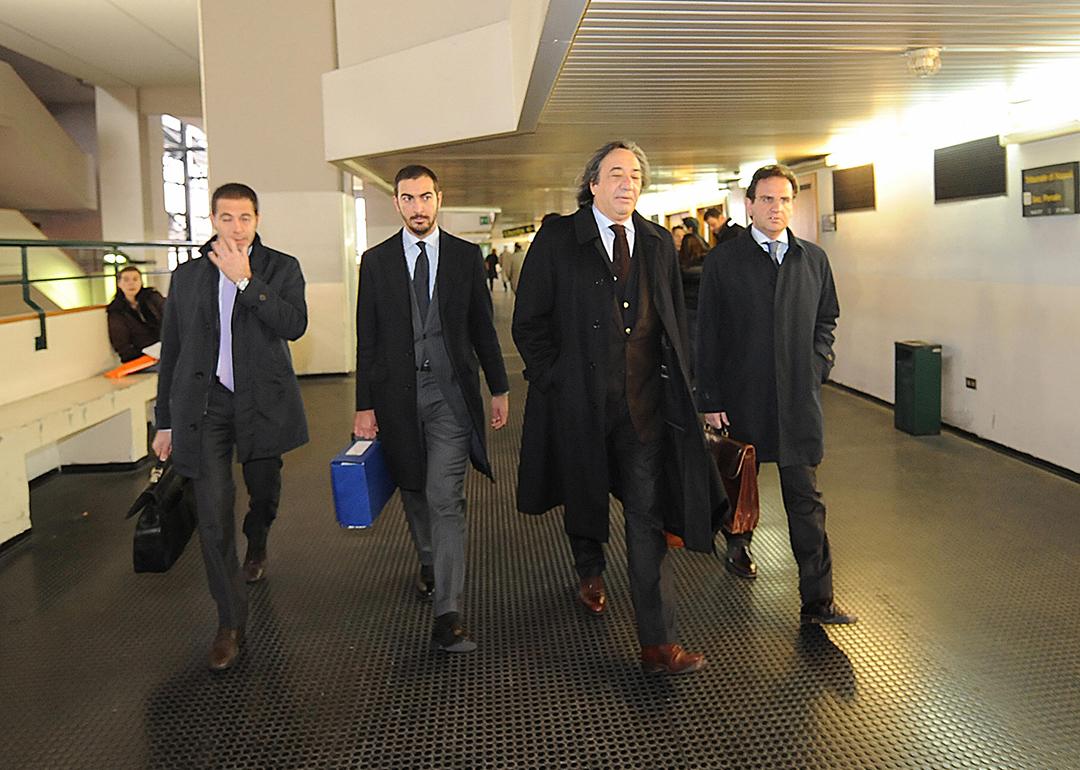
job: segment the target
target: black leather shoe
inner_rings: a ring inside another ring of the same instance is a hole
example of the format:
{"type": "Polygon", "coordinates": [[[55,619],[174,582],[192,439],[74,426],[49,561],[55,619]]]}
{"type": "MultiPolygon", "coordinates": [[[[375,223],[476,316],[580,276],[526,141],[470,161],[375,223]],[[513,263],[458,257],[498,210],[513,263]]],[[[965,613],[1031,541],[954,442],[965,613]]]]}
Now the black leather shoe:
{"type": "Polygon", "coordinates": [[[431,601],[434,593],[435,585],[433,566],[429,565],[421,565],[420,569],[415,578],[414,585],[417,594],[422,601],[431,601]]]}
{"type": "Polygon", "coordinates": [[[240,653],[240,648],[244,639],[244,628],[219,628],[210,650],[208,663],[211,670],[217,672],[225,671],[233,666],[240,653]]]}
{"type": "Polygon", "coordinates": [[[265,579],[268,559],[265,547],[258,549],[249,545],[242,568],[246,583],[255,583],[265,579]]]}
{"type": "Polygon", "coordinates": [[[835,602],[820,602],[803,606],[800,617],[802,625],[841,625],[854,624],[858,622],[858,617],[852,613],[844,611],[834,603],[835,602]]]}
{"type": "Polygon", "coordinates": [[[742,545],[733,548],[729,548],[725,560],[725,566],[728,572],[738,577],[749,580],[757,578],[757,567],[750,551],[749,546],[742,545]]]}
{"type": "Polygon", "coordinates": [[[464,653],[471,652],[477,649],[477,644],[469,636],[466,630],[459,621],[457,613],[449,613],[436,619],[432,635],[432,645],[438,650],[454,653],[464,653]]]}

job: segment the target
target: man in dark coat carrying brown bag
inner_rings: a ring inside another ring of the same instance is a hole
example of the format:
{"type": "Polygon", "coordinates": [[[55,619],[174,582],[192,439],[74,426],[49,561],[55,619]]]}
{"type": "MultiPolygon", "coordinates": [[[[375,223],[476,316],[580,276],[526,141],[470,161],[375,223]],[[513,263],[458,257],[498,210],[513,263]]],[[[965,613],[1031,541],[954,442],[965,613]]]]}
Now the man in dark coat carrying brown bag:
{"type": "MultiPolygon", "coordinates": [[[[839,609],[833,601],[832,564],[825,524],[825,507],[816,486],[816,468],[823,458],[823,423],[820,391],[834,363],[833,342],[839,307],[828,257],[818,245],[797,238],[787,227],[799,186],[794,173],[785,166],[771,165],[757,170],[746,194],[753,221],[752,227],[713,249],[706,258],[699,299],[699,332],[696,358],[699,407],[712,427],[728,426],[733,438],[755,445],[759,462],[777,462],[792,547],[799,568],[802,623],[846,624],[856,622],[856,617],[839,609]]],[[[727,570],[741,577],[754,578],[757,570],[749,549],[752,532],[727,536],[727,570]]]]}
{"type": "Polygon", "coordinates": [[[578,197],[579,211],[545,222],[533,242],[519,282],[512,333],[524,361],[528,388],[518,482],[518,508],[536,515],[564,503],[564,521],[579,578],[578,599],[590,614],[601,615],[606,608],[603,543],[609,539],[609,492],[621,498],[624,507],[630,581],[643,667],[648,672],[675,674],[698,670],[706,663],[702,654],[688,652],[676,643],[674,587],[665,530],[680,535],[689,549],[711,553],[716,525],[727,507],[718,476],[707,453],[689,385],[685,316],[678,263],[670,234],[634,212],[641,190],[647,184],[648,162],[643,152],[632,142],[612,142],[599,149],[587,163],[578,197]]]}

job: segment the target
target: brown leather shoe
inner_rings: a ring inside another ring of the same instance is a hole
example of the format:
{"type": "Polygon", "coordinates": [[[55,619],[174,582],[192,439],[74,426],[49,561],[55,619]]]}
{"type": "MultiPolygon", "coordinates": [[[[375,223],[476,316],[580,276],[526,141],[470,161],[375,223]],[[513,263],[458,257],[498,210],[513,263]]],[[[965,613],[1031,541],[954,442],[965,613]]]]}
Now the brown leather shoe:
{"type": "Polygon", "coordinates": [[[602,576],[586,578],[581,578],[577,597],[579,602],[593,615],[601,615],[606,609],[606,593],[604,581],[602,576]]]}
{"type": "Polygon", "coordinates": [[[235,662],[239,655],[244,636],[244,628],[219,628],[209,653],[209,666],[212,671],[224,671],[230,668],[235,662]]]}
{"type": "Polygon", "coordinates": [[[670,675],[688,673],[700,670],[705,666],[706,662],[703,654],[688,652],[677,644],[643,646],[641,650],[641,663],[643,670],[647,673],[666,674],[670,675]]]}
{"type": "Polygon", "coordinates": [[[265,579],[268,559],[266,549],[258,550],[249,547],[242,568],[246,583],[255,583],[265,579]]]}

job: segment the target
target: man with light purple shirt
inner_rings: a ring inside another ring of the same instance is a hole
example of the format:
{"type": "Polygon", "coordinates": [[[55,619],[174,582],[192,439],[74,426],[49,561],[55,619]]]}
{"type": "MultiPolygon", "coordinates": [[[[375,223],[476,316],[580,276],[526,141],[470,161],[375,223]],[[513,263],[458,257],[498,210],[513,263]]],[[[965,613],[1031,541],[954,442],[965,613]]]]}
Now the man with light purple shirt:
{"type": "Polygon", "coordinates": [[[264,246],[256,230],[259,220],[257,195],[249,186],[232,182],[214,190],[210,217],[217,235],[201,248],[202,257],[180,265],[173,274],[163,322],[156,413],[158,429],[152,449],[161,460],[171,456],[177,472],[193,481],[201,546],[211,593],[218,607],[219,629],[209,653],[209,667],[217,672],[230,668],[240,653],[247,616],[247,584],[264,580],[267,567],[267,537],[280,501],[282,454],[307,442],[308,434],[302,399],[287,342],[298,339],[307,329],[305,282],[297,259],[264,246]],[[232,467],[234,453],[241,464],[250,502],[243,527],[248,547],[242,570],[238,560],[235,531],[235,490],[232,467]]]}

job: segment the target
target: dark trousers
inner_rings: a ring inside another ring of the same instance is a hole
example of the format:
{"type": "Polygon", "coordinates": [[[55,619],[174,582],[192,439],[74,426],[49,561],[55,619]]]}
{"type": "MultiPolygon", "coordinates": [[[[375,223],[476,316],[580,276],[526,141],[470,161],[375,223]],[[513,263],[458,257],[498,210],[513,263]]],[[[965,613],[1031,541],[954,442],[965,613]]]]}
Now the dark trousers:
{"type": "Polygon", "coordinates": [[[434,374],[430,372],[417,372],[418,408],[423,444],[426,456],[426,477],[424,490],[400,490],[411,535],[421,564],[434,568],[434,612],[436,617],[460,610],[465,578],[465,558],[466,536],[464,480],[469,461],[471,427],[462,424],[445,398],[434,374]]]}
{"type": "MultiPolygon", "coordinates": [[[[816,466],[798,465],[779,468],[779,472],[782,496],[788,521],[789,535],[793,553],[799,569],[799,588],[802,605],[833,601],[832,568],[830,550],[825,526],[826,510],[820,491],[816,487],[816,466]]],[[[748,545],[752,538],[752,532],[738,535],[725,534],[729,548],[748,545]]]]}
{"type": "MultiPolygon", "coordinates": [[[[661,468],[661,440],[641,443],[625,408],[622,415],[609,425],[607,436],[607,452],[617,468],[620,480],[624,512],[630,589],[636,617],[639,643],[644,646],[675,642],[675,619],[676,597],[674,589],[672,568],[667,555],[667,545],[657,499],[661,468]]],[[[577,574],[583,578],[602,575],[606,565],[602,543],[593,539],[569,536],[577,574]]]]}
{"type": "MultiPolygon", "coordinates": [[[[219,625],[235,629],[244,626],[247,616],[247,590],[239,568],[235,530],[235,488],[232,465],[235,446],[234,395],[216,381],[211,388],[202,430],[199,477],[193,480],[201,548],[211,594],[218,607],[219,625]]],[[[267,533],[277,513],[281,486],[281,457],[253,459],[243,464],[243,475],[250,500],[249,510],[244,520],[243,529],[252,548],[265,548],[267,533]]]]}

